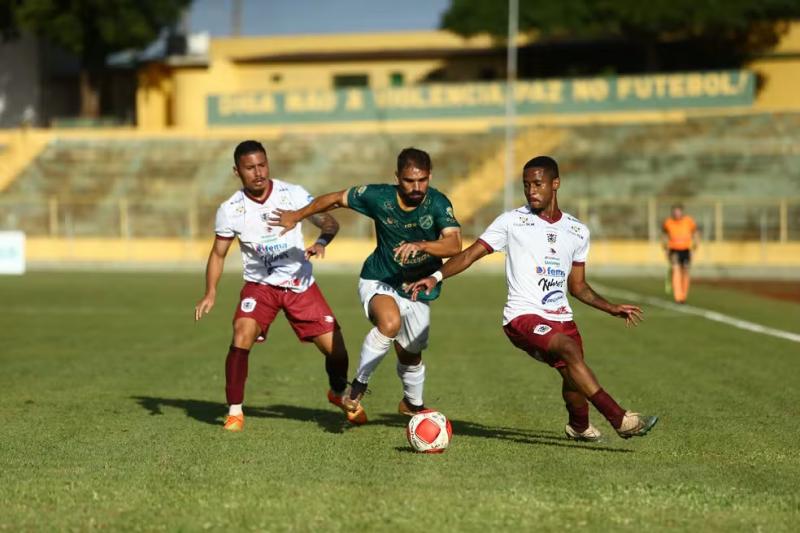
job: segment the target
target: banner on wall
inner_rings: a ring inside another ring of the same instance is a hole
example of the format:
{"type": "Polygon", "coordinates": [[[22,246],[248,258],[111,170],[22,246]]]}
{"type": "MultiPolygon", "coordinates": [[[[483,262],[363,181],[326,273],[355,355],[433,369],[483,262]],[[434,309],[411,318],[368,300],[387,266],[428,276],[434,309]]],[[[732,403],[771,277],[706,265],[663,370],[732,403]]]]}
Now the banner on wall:
{"type": "MultiPolygon", "coordinates": [[[[501,82],[434,84],[380,89],[356,88],[333,90],[313,90],[278,92],[255,92],[209,95],[207,99],[208,125],[230,125],[341,121],[371,121],[448,118],[499,117],[505,114],[506,84],[501,82]]],[[[704,72],[528,81],[517,81],[512,89],[518,115],[605,112],[710,107],[749,106],[753,104],[755,92],[755,77],[750,71],[716,71],[704,72]]]]}
{"type": "Polygon", "coordinates": [[[24,274],[26,266],[25,257],[25,233],[17,231],[0,231],[0,275],[5,274],[24,274]]]}

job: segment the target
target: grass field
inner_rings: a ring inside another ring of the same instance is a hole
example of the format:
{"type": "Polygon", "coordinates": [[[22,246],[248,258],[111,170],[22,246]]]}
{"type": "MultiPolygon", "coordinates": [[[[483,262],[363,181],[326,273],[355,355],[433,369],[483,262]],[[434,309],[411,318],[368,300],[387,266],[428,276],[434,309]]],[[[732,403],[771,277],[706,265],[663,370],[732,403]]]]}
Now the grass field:
{"type": "MultiPolygon", "coordinates": [[[[0,530],[118,530],[411,531],[564,530],[579,527],[592,531],[794,531],[800,515],[800,406],[800,344],[661,309],[648,307],[646,323],[627,331],[622,322],[575,304],[590,364],[605,387],[626,407],[662,416],[648,437],[623,442],[594,410],[591,417],[607,438],[599,445],[571,443],[562,437],[565,417],[556,373],[511,347],[498,325],[506,288],[500,275],[466,275],[448,282],[442,299],[434,305],[426,400],[451,418],[455,432],[451,448],[440,457],[413,454],[404,439],[404,419],[393,412],[401,393],[393,362],[387,359],[378,370],[365,403],[372,422],[352,429],[325,399],[327,385],[322,358],[312,346],[298,344],[282,316],[272,328],[269,341],[252,352],[246,400],[247,428],[242,434],[224,434],[220,425],[224,409],[224,362],[240,277],[225,276],[217,307],[202,323],[192,323],[193,307],[203,288],[202,274],[33,273],[20,278],[0,278],[0,530]]],[[[800,305],[714,287],[696,287],[691,304],[800,333],[800,305]]],[[[319,280],[344,329],[353,369],[367,324],[357,303],[355,275],[325,274],[319,280]]],[[[603,279],[602,284],[657,296],[663,280],[603,279]]]]}

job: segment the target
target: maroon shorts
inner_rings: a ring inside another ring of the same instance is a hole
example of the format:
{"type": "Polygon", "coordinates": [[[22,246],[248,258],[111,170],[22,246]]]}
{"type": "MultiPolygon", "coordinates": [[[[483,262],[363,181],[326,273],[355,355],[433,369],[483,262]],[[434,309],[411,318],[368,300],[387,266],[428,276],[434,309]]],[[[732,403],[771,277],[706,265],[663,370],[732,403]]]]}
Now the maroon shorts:
{"type": "Polygon", "coordinates": [[[240,293],[240,301],[234,316],[234,322],[240,318],[253,318],[259,325],[262,330],[257,342],[265,340],[270,326],[279,311],[283,310],[297,337],[302,341],[309,341],[318,336],[339,329],[338,324],[330,308],[316,283],[310,286],[306,291],[298,293],[291,290],[258,283],[246,282],[240,293]]]}
{"type": "Polygon", "coordinates": [[[554,368],[561,368],[567,365],[558,355],[548,351],[549,344],[553,336],[559,333],[565,334],[577,342],[582,355],[583,349],[581,336],[574,321],[563,322],[551,321],[534,314],[529,314],[516,317],[502,328],[509,339],[514,345],[527,353],[534,358],[549,365],[554,368]]]}

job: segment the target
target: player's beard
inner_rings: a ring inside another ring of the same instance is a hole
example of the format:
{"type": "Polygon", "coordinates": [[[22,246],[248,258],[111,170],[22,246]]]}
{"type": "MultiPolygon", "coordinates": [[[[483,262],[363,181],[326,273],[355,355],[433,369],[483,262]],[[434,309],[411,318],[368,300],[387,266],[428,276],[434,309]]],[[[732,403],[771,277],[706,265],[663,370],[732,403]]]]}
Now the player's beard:
{"type": "Polygon", "coordinates": [[[421,204],[425,197],[425,193],[413,192],[415,193],[401,193],[401,196],[405,204],[410,207],[416,207],[421,204]]]}

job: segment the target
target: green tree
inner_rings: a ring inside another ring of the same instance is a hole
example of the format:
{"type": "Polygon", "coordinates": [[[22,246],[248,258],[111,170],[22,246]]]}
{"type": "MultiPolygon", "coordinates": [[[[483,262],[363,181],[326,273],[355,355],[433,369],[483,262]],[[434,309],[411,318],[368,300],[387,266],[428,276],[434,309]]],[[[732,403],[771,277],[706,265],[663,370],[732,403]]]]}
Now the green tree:
{"type": "Polygon", "coordinates": [[[0,0],[14,14],[14,21],[17,26],[68,50],[80,57],[82,67],[80,76],[81,116],[96,117],[99,113],[99,81],[108,55],[121,50],[142,48],[154,41],[163,28],[173,26],[179,18],[183,9],[190,4],[192,0],[0,0]]]}
{"type": "MultiPolygon", "coordinates": [[[[722,53],[741,56],[760,51],[774,45],[778,40],[782,27],[778,22],[800,16],[800,0],[558,0],[519,0],[519,26],[521,32],[545,37],[590,39],[597,38],[622,38],[635,42],[647,51],[647,70],[658,70],[657,43],[665,41],[688,40],[712,46],[722,53]]],[[[442,16],[441,27],[464,36],[487,32],[499,38],[507,36],[508,1],[488,2],[484,0],[452,0],[450,7],[442,16]]]]}

